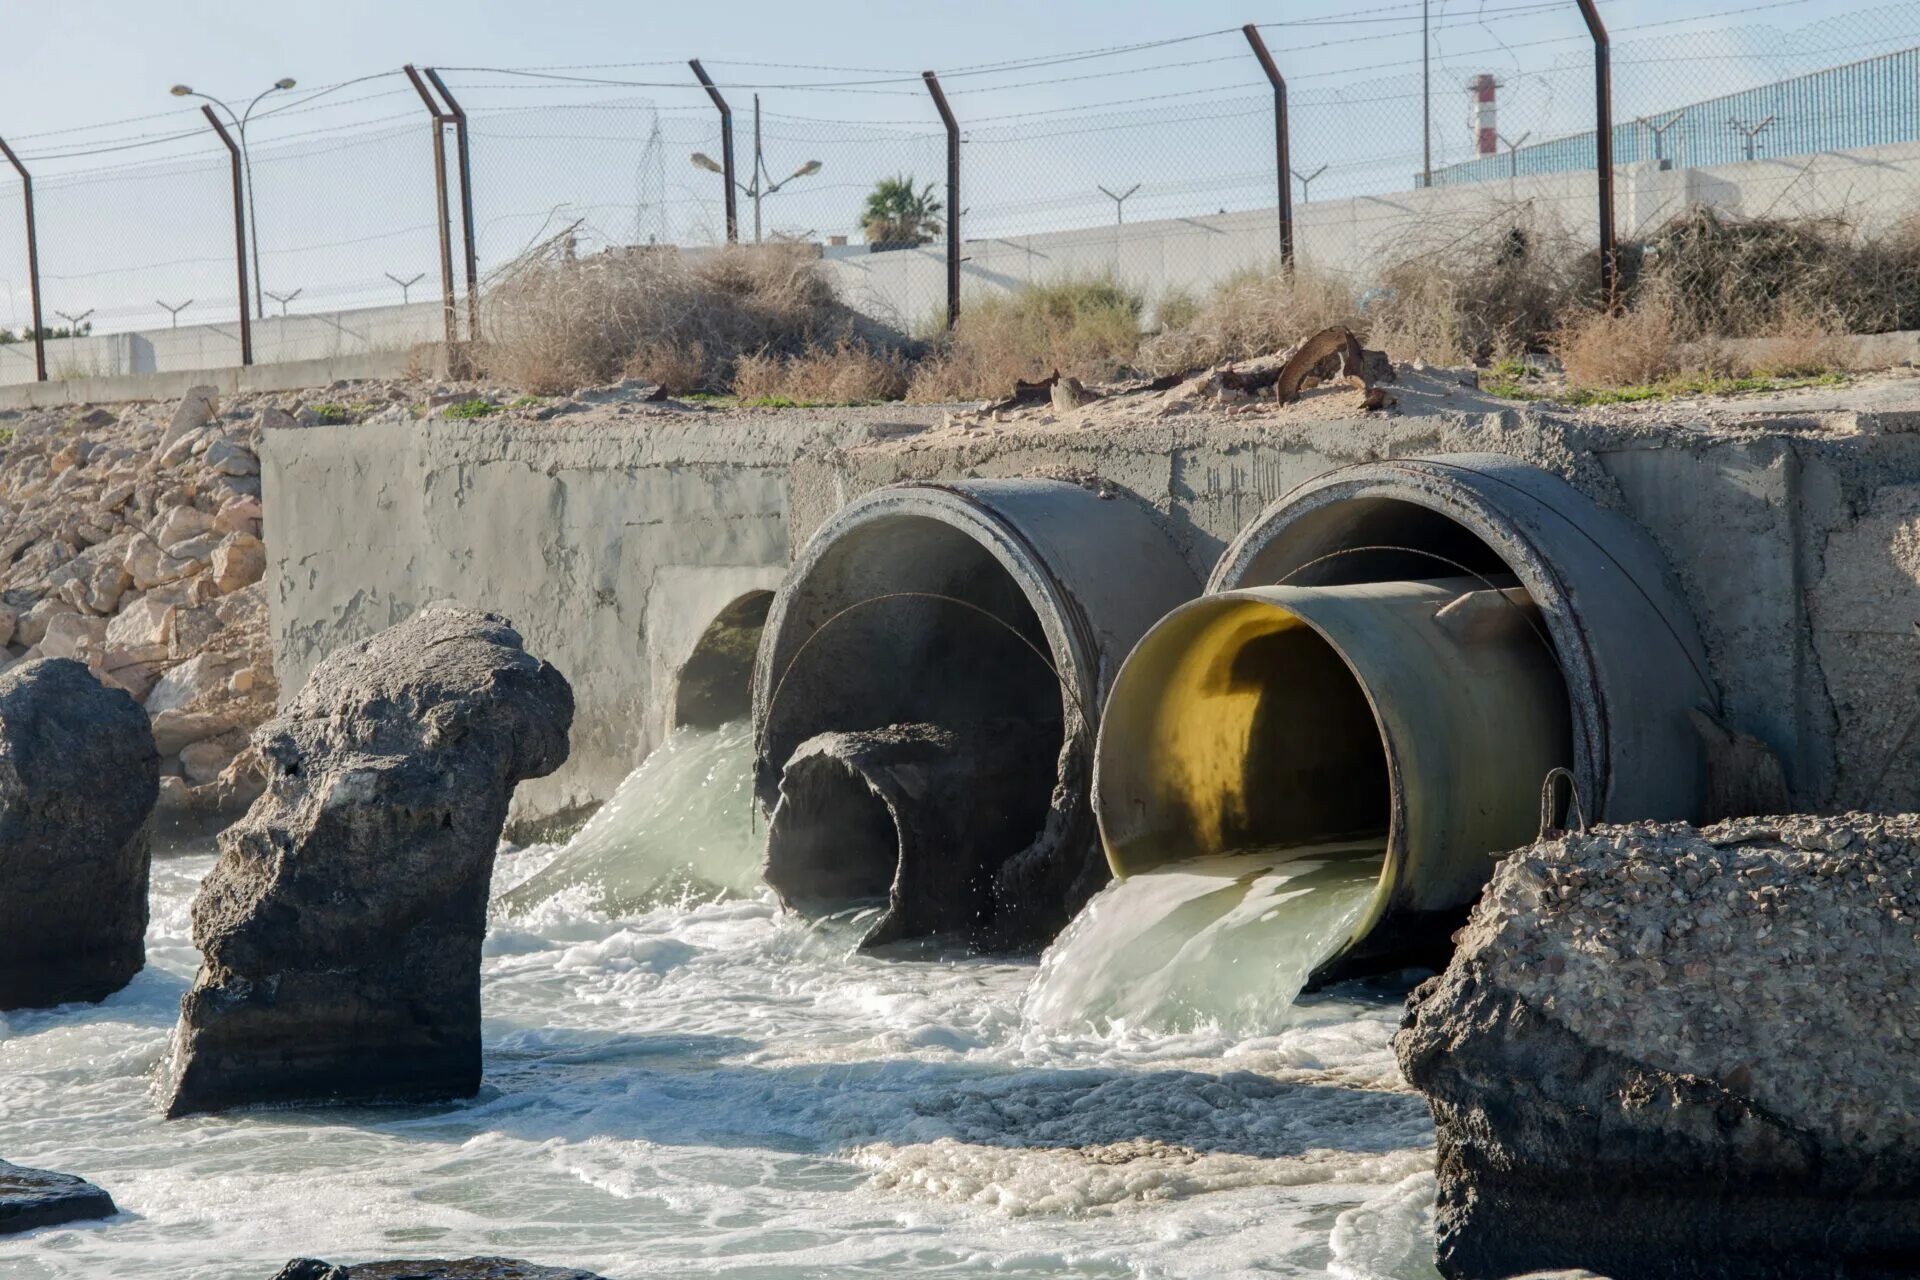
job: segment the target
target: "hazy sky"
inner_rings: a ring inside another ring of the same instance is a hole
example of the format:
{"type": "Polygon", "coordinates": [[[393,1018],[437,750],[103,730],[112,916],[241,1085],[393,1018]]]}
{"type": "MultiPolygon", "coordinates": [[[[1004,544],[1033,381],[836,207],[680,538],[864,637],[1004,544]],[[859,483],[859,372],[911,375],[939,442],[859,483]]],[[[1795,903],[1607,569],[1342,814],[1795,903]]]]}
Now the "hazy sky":
{"type": "MultiPolygon", "coordinates": [[[[1317,199],[1407,189],[1420,165],[1419,0],[1143,2],[1139,0],[978,0],[889,5],[749,0],[724,5],[593,0],[537,5],[521,0],[255,0],[0,0],[0,130],[36,173],[48,309],[95,310],[105,329],[166,320],[157,302],[196,299],[187,321],[231,315],[231,222],[223,205],[224,159],[192,105],[166,94],[179,81],[241,104],[281,75],[300,84],[264,104],[251,132],[265,279],[303,311],[399,299],[387,276],[436,275],[426,115],[404,79],[386,74],[405,62],[441,66],[474,118],[475,200],[483,265],[500,262],[543,233],[578,222],[586,243],[708,242],[720,235],[719,180],[691,164],[692,151],[719,151],[714,115],[684,66],[696,54],[729,89],[745,178],[755,88],[763,100],[768,165],[775,179],[816,158],[822,169],[767,200],[768,230],[857,236],[860,200],[879,175],[943,176],[943,142],[917,71],[939,68],[967,132],[966,231],[983,237],[1098,226],[1117,212],[1103,193],[1139,184],[1126,218],[1198,216],[1273,203],[1270,95],[1237,27],[1259,21],[1294,90],[1294,166],[1317,199]],[[1158,41],[1173,42],[1035,67],[992,65],[1158,41]]],[[[1602,0],[1616,42],[1619,120],[1897,47],[1920,45],[1920,4],[1878,6],[1820,0],[1602,0]]],[[[1489,70],[1502,79],[1502,131],[1540,138],[1591,127],[1588,46],[1572,0],[1432,0],[1433,132],[1439,164],[1470,154],[1466,80],[1489,70]]],[[[0,172],[0,326],[18,325],[25,300],[15,187],[0,172]]]]}

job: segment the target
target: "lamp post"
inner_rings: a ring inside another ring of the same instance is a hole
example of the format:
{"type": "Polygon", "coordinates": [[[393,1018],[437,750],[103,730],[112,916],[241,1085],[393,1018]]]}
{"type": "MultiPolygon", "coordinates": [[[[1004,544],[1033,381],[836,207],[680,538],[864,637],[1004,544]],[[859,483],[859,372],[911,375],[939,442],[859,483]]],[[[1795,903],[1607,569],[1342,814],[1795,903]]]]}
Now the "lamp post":
{"type": "Polygon", "coordinates": [[[293,88],[297,82],[292,77],[283,77],[254,98],[243,112],[236,113],[227,103],[210,95],[198,92],[184,84],[174,84],[169,91],[175,97],[196,97],[219,106],[235,124],[241,153],[247,191],[247,217],[255,296],[256,318],[264,318],[263,282],[261,278],[253,179],[245,129],[253,111],[264,98],[275,92],[293,88]]]}
{"type": "MultiPolygon", "coordinates": [[[[778,182],[769,182],[761,142],[759,97],[756,93],[754,101],[754,171],[752,184],[735,183],[741,192],[752,198],[754,206],[754,243],[759,244],[762,239],[762,215],[761,204],[763,197],[773,194],[792,181],[819,172],[823,166],[819,160],[808,160],[786,178],[778,182]]],[[[694,152],[689,159],[698,168],[724,176],[727,172],[723,165],[702,152],[694,152]]]]}

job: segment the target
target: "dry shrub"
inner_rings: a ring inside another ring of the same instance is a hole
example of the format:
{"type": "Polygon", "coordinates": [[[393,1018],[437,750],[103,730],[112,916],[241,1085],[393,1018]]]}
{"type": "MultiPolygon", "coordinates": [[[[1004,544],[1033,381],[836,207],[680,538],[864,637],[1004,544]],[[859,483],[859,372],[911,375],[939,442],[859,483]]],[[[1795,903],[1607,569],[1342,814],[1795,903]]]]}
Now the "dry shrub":
{"type": "Polygon", "coordinates": [[[1014,294],[986,296],[968,303],[956,326],[914,372],[907,398],[924,404],[1008,395],[1017,380],[1038,380],[1055,371],[1091,382],[1110,380],[1131,367],[1139,345],[1143,298],[1108,278],[1098,277],[1031,285],[1014,294]]]}
{"type": "Polygon", "coordinates": [[[1675,217],[1645,240],[1632,294],[1658,288],[1668,297],[1678,331],[1684,338],[1765,338],[1792,333],[1880,332],[1920,325],[1920,218],[1910,216],[1880,235],[1867,235],[1845,215],[1780,218],[1739,218],[1700,204],[1675,217]]]}
{"type": "Polygon", "coordinates": [[[1687,355],[1676,338],[1672,307],[1662,292],[1649,292],[1630,308],[1612,312],[1604,307],[1572,309],[1565,313],[1548,343],[1560,360],[1569,386],[1584,388],[1644,385],[1683,373],[1687,355]]]}
{"type": "Polygon", "coordinates": [[[1344,283],[1302,268],[1289,273],[1266,268],[1238,272],[1219,283],[1205,302],[1195,306],[1182,324],[1167,323],[1164,303],[1162,331],[1140,348],[1140,368],[1157,376],[1275,353],[1330,325],[1359,322],[1352,294],[1344,283]]]}
{"type": "Polygon", "coordinates": [[[1484,362],[1507,353],[1544,349],[1569,307],[1598,293],[1596,256],[1557,222],[1523,206],[1504,212],[1478,232],[1426,248],[1388,267],[1367,310],[1370,343],[1400,360],[1422,360],[1437,364],[1484,362]]]}
{"type": "Polygon", "coordinates": [[[759,354],[741,357],[736,366],[732,391],[742,399],[786,401],[797,403],[855,403],[898,399],[906,393],[909,379],[905,363],[897,353],[878,353],[845,339],[831,348],[815,348],[794,356],[759,354]]]}
{"type": "Polygon", "coordinates": [[[739,357],[751,353],[790,355],[852,341],[886,344],[878,327],[845,307],[809,250],[790,245],[734,246],[695,254],[654,247],[615,250],[576,260],[555,243],[515,263],[489,291],[485,304],[490,374],[534,394],[557,394],[627,376],[644,376],[677,393],[727,388],[739,357]]]}

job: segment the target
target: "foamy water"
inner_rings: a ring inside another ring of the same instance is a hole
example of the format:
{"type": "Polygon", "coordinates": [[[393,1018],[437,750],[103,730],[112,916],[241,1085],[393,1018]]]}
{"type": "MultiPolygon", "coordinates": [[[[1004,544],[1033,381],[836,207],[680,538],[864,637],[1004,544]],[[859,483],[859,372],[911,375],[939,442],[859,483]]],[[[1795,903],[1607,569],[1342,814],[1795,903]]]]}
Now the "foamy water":
{"type": "MultiPolygon", "coordinates": [[[[613,913],[584,908],[564,893],[519,910],[497,896],[483,967],[485,1086],[473,1101],[432,1107],[281,1110],[163,1122],[152,1095],[180,998],[197,964],[186,913],[210,855],[158,860],[147,970],[106,1003],[0,1017],[0,1157],[86,1175],[110,1190],[124,1211],[117,1219],[0,1239],[0,1274],[9,1279],[263,1280],[297,1254],[339,1261],[494,1253],[587,1267],[616,1278],[672,1273],[755,1277],[1327,1275],[1431,1280],[1431,1127],[1424,1104],[1400,1085],[1390,1050],[1401,992],[1355,986],[1307,999],[1276,1033],[1042,1025],[1022,1013],[1035,965],[970,959],[882,960],[854,953],[850,924],[810,925],[781,913],[765,895],[613,913]]],[[[496,892],[558,861],[548,846],[502,854],[496,892]]]]}
{"type": "Polygon", "coordinates": [[[1213,1028],[1241,1038],[1282,1028],[1292,1019],[1294,1002],[1312,974],[1342,949],[1366,908],[1381,874],[1383,845],[1345,844],[1315,850],[1248,853],[1177,863],[1110,884],[1087,904],[1046,954],[1026,1004],[1028,1018],[1058,1029],[1081,1026],[1166,1032],[1213,1028]]]}
{"type": "Polygon", "coordinates": [[[504,896],[509,911],[525,911],[561,894],[574,906],[604,913],[628,912],[672,903],[689,904],[730,894],[751,894],[759,891],[762,837],[751,824],[750,775],[753,751],[750,724],[738,720],[714,729],[677,728],[627,777],[608,800],[550,862],[504,896]]]}

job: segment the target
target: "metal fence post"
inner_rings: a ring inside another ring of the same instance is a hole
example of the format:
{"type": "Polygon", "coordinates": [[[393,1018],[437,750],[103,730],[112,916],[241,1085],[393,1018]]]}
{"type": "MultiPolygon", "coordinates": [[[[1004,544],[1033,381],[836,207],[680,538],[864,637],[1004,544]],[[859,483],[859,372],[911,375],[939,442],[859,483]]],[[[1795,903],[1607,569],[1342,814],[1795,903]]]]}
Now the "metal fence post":
{"type": "Polygon", "coordinates": [[[1281,264],[1284,270],[1293,267],[1295,256],[1293,210],[1292,206],[1289,119],[1286,83],[1259,32],[1257,25],[1249,23],[1242,30],[1273,89],[1276,138],[1275,144],[1278,196],[1278,224],[1281,264]]]}
{"type": "Polygon", "coordinates": [[[956,325],[960,314],[961,264],[960,148],[961,142],[959,125],[934,71],[928,70],[922,74],[947,133],[947,237],[946,256],[948,323],[949,330],[956,325]]]}
{"type": "Polygon", "coordinates": [[[245,219],[241,151],[211,106],[203,105],[201,110],[230,154],[233,195],[233,209],[236,249],[236,266],[239,306],[239,318],[242,366],[253,364],[250,303],[247,262],[247,224],[245,219]]]}
{"type": "Polygon", "coordinates": [[[448,119],[413,66],[409,63],[402,68],[432,116],[434,179],[436,202],[436,227],[438,234],[443,292],[444,331],[445,341],[450,348],[458,342],[458,331],[451,240],[449,199],[446,178],[444,126],[448,119]]]}
{"type": "Polygon", "coordinates": [[[32,335],[35,353],[36,379],[43,382],[48,380],[45,352],[45,336],[43,331],[34,200],[30,175],[23,164],[4,139],[0,139],[0,151],[20,176],[23,192],[32,335]]]}
{"type": "Polygon", "coordinates": [[[725,187],[725,217],[726,239],[729,244],[738,243],[737,179],[731,108],[704,69],[698,58],[689,60],[689,65],[719,112],[721,121],[722,170],[725,187]]]}
{"type": "Polygon", "coordinates": [[[1608,35],[1593,0],[1576,0],[1593,40],[1596,83],[1596,173],[1598,191],[1598,233],[1602,295],[1609,308],[1617,304],[1618,268],[1614,211],[1614,181],[1612,147],[1610,48],[1608,35]]]}
{"type": "Polygon", "coordinates": [[[470,342],[478,341],[480,334],[476,238],[472,194],[470,154],[467,116],[435,69],[426,67],[424,74],[441,95],[450,111],[455,125],[457,171],[458,175],[468,304],[468,338],[470,342]]]}

